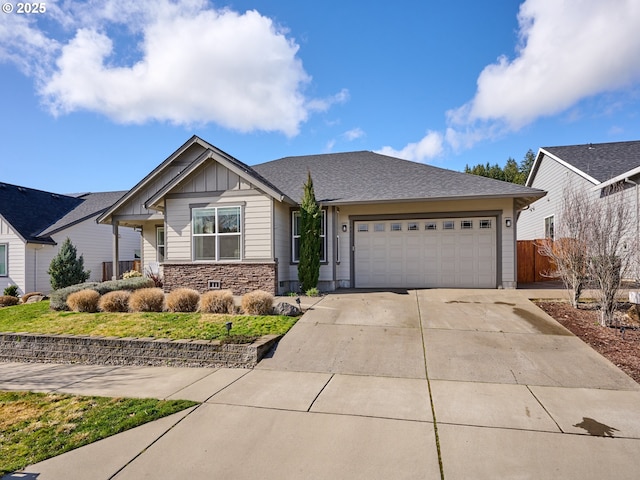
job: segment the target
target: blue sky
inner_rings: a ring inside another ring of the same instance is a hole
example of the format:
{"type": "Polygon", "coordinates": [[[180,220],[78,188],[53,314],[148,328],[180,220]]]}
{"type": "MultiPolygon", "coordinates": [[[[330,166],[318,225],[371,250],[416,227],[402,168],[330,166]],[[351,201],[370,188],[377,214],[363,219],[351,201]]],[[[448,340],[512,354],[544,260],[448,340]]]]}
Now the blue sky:
{"type": "Polygon", "coordinates": [[[195,133],[249,165],[293,155],[370,150],[455,170],[478,163],[504,163],[510,156],[520,161],[528,150],[546,146],[638,140],[640,121],[640,1],[542,0],[480,2],[450,1],[349,2],[330,0],[308,4],[293,0],[232,0],[212,3],[205,0],[90,0],[85,2],[46,1],[44,13],[0,13],[0,181],[61,193],[129,189],[195,133]]]}

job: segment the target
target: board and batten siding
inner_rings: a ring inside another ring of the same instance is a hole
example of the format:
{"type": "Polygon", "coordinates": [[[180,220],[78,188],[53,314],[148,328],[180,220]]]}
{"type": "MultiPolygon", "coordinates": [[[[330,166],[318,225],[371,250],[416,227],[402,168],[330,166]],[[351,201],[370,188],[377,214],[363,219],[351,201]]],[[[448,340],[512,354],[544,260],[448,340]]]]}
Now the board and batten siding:
{"type": "Polygon", "coordinates": [[[26,285],[26,271],[25,244],[22,239],[18,236],[4,218],[0,217],[0,244],[7,244],[7,276],[0,276],[0,295],[8,285],[17,285],[21,293],[25,293],[26,285]]]}
{"type": "Polygon", "coordinates": [[[531,187],[548,191],[547,195],[531,204],[528,209],[522,211],[518,220],[517,229],[518,240],[530,240],[541,239],[545,237],[545,218],[554,215],[554,221],[557,229],[558,217],[560,213],[564,191],[570,187],[590,191],[595,185],[577,173],[569,169],[551,157],[544,155],[540,163],[531,187]]]}
{"type": "Polygon", "coordinates": [[[272,253],[271,198],[266,195],[254,190],[247,190],[245,195],[235,194],[231,196],[193,196],[173,198],[167,198],[165,210],[166,220],[165,241],[167,245],[167,256],[166,261],[175,262],[192,261],[191,238],[191,206],[242,206],[243,250],[243,260],[273,260],[272,253]]]}

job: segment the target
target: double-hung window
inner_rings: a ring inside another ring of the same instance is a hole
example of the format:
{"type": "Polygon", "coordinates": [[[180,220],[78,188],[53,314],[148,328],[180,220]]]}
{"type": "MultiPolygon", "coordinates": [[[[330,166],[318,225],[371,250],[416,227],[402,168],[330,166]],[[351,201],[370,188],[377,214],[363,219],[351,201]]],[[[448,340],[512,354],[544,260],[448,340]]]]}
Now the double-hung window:
{"type": "Polygon", "coordinates": [[[193,260],[219,261],[236,260],[241,260],[241,207],[237,206],[216,207],[196,208],[192,209],[192,224],[193,260]]]}
{"type": "Polygon", "coordinates": [[[6,244],[0,244],[0,276],[7,276],[8,253],[8,245],[6,244]]]}
{"type": "Polygon", "coordinates": [[[165,256],[165,231],[164,227],[156,227],[156,244],[157,262],[161,263],[164,262],[165,256]]]}
{"type": "MultiPolygon", "coordinates": [[[[300,211],[292,211],[292,261],[295,263],[299,262],[300,256],[300,236],[301,220],[300,211]]],[[[322,210],[322,215],[320,236],[321,240],[320,245],[321,250],[320,253],[320,262],[327,262],[327,247],[326,224],[326,210],[322,210]]]]}
{"type": "Polygon", "coordinates": [[[554,240],[555,238],[555,227],[554,216],[552,215],[550,216],[545,218],[544,220],[545,234],[545,238],[550,238],[548,239],[554,240]]]}

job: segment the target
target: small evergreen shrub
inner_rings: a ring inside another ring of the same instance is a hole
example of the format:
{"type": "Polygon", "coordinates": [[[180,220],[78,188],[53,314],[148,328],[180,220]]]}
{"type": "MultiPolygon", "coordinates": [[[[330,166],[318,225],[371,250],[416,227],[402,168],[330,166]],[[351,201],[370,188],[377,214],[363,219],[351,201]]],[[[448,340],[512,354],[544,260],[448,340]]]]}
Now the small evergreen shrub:
{"type": "Polygon", "coordinates": [[[241,302],[242,309],[246,315],[267,315],[271,314],[274,298],[270,293],[260,290],[259,290],[243,295],[241,302]]]}
{"type": "Polygon", "coordinates": [[[230,290],[211,290],[213,291],[208,291],[201,295],[200,300],[200,310],[202,313],[221,314],[233,314],[235,310],[233,294],[230,290]]]}
{"type": "Polygon", "coordinates": [[[166,296],[166,307],[169,312],[194,312],[198,310],[198,305],[200,298],[199,292],[193,289],[187,288],[179,288],[172,291],[166,296]]]}
{"type": "Polygon", "coordinates": [[[63,243],[58,254],[52,260],[47,272],[50,276],[50,281],[51,285],[54,290],[85,282],[90,276],[90,271],[85,271],[83,255],[77,256],[77,250],[68,237],[63,243]]]}
{"type": "Polygon", "coordinates": [[[70,286],[57,290],[53,291],[50,296],[50,309],[55,310],[61,311],[70,309],[66,302],[68,296],[73,293],[83,290],[88,289],[92,289],[99,284],[95,282],[88,282],[70,286]]]}
{"type": "Polygon", "coordinates": [[[94,290],[90,289],[86,289],[70,294],[67,298],[66,303],[72,311],[78,312],[93,313],[97,312],[100,298],[100,294],[94,290]]]}
{"type": "Polygon", "coordinates": [[[141,277],[143,276],[142,273],[136,270],[131,270],[126,272],[122,275],[123,280],[124,279],[125,279],[141,277]]]}
{"type": "Polygon", "coordinates": [[[128,312],[129,308],[128,304],[131,293],[126,290],[120,290],[107,293],[100,298],[98,306],[101,311],[108,312],[128,312]]]}
{"type": "Polygon", "coordinates": [[[16,285],[10,285],[5,288],[3,292],[5,296],[9,296],[18,297],[18,286],[16,285]]]}
{"type": "Polygon", "coordinates": [[[0,296],[0,307],[11,306],[16,305],[19,303],[19,299],[15,296],[7,295],[2,295],[4,296],[0,296]]]}
{"type": "Polygon", "coordinates": [[[144,288],[136,290],[132,293],[129,299],[129,310],[135,312],[162,312],[164,307],[164,302],[165,298],[163,290],[159,288],[151,287],[153,288],[144,288]]]}
{"type": "Polygon", "coordinates": [[[43,293],[39,292],[29,292],[22,296],[20,299],[22,303],[26,303],[30,297],[35,296],[44,296],[43,293]]]}

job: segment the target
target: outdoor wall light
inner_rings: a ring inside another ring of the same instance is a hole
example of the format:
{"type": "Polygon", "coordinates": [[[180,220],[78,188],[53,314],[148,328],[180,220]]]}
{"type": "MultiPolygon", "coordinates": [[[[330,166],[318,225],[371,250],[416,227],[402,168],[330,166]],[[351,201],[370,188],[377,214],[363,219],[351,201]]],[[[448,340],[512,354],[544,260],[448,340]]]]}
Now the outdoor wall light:
{"type": "Polygon", "coordinates": [[[508,216],[505,220],[505,224],[507,228],[511,228],[512,224],[512,219],[509,217],[508,216]]]}
{"type": "Polygon", "coordinates": [[[342,232],[345,232],[346,233],[348,228],[347,224],[342,224],[342,232]]]}

